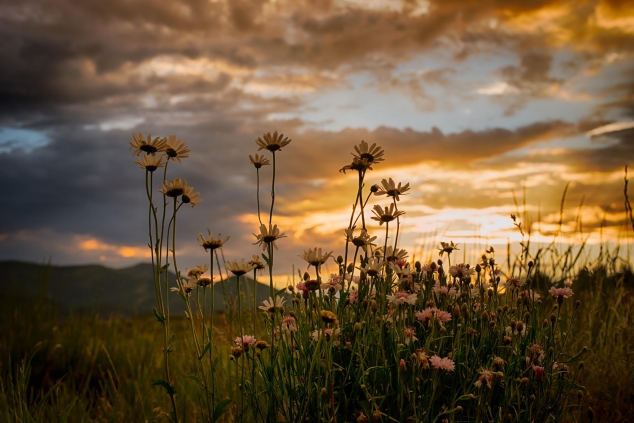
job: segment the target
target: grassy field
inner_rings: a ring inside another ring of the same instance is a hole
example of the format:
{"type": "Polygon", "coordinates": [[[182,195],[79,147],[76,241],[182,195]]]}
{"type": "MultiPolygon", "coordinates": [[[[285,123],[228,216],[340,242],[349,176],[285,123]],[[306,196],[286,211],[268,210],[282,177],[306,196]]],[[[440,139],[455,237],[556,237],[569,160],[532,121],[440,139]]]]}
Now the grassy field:
{"type": "MultiPolygon", "coordinates": [[[[160,388],[152,385],[161,371],[161,334],[156,319],[151,315],[128,318],[114,316],[108,319],[87,315],[60,314],[53,305],[43,300],[4,299],[2,304],[0,350],[0,422],[127,422],[168,421],[169,401],[160,388]]],[[[588,421],[587,408],[592,407],[597,422],[629,422],[634,413],[634,278],[627,264],[606,259],[581,271],[574,280],[575,298],[582,302],[572,330],[571,349],[589,348],[579,380],[588,389],[580,394],[580,407],[571,404],[566,421],[588,421]]],[[[196,382],[187,376],[196,373],[196,360],[186,353],[188,337],[173,354],[172,364],[177,390],[177,405],[183,421],[196,421],[200,418],[196,382]]],[[[233,343],[226,314],[216,317],[215,334],[220,352],[219,395],[228,399],[236,398],[236,378],[229,357],[233,343]]],[[[188,323],[184,318],[173,318],[174,333],[187,333],[188,323]]],[[[544,289],[552,283],[547,274],[540,273],[536,280],[536,290],[544,289]]],[[[234,421],[236,401],[230,404],[221,421],[234,421]]],[[[550,307],[546,302],[541,307],[550,307]]]]}

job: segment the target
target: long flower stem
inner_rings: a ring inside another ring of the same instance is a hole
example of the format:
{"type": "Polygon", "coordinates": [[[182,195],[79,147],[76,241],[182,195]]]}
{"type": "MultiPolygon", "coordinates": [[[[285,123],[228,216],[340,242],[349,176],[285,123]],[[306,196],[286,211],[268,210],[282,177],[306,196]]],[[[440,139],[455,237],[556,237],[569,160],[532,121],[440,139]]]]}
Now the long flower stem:
{"type": "Polygon", "coordinates": [[[275,187],[276,165],[276,158],[275,151],[272,151],[272,157],[273,161],[272,166],[272,175],[271,196],[271,205],[269,219],[269,225],[271,225],[275,199],[275,187]]]}

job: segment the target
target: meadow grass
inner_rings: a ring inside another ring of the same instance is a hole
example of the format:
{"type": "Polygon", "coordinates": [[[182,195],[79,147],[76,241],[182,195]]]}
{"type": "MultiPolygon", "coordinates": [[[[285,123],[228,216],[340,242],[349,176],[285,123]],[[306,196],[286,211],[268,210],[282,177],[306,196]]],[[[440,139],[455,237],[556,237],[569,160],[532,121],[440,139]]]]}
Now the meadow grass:
{"type": "MultiPolygon", "coordinates": [[[[628,262],[621,259],[618,250],[603,249],[593,262],[583,257],[584,246],[531,246],[529,233],[522,239],[520,255],[499,264],[491,247],[472,265],[456,262],[457,245],[450,241],[440,243],[437,261],[411,262],[407,251],[399,248],[400,219],[406,212],[398,204],[410,187],[387,179],[366,189],[366,174],[383,161],[383,148],[363,142],[354,147],[353,161],[341,171],[357,174],[357,190],[349,221],[342,231],[346,241],[339,256],[316,247],[300,254],[308,266],[297,285],[289,286],[290,300],[272,285],[277,245],[285,236],[274,223],[276,155],[292,141],[274,132],[257,139],[256,144],[272,157],[249,156],[256,170],[259,231],[253,242],[264,250],[260,257],[225,261],[222,247],[230,238],[199,235],[199,243],[209,254],[209,262],[183,272],[178,269],[177,224],[183,205],[197,206],[200,197],[183,179],[167,179],[167,165],[189,157],[187,145],[172,136],[169,140],[136,134],[131,145],[145,174],[145,190],[148,201],[148,232],[157,304],[150,317],[100,319],[88,316],[59,316],[48,302],[13,303],[3,331],[8,340],[1,345],[0,417],[7,421],[107,421],[416,422],[492,422],[628,421],[634,396],[632,353],[632,275],[628,262]],[[212,281],[234,274],[240,292],[246,292],[244,276],[259,270],[269,275],[270,299],[262,304],[245,304],[246,295],[238,295],[226,315],[215,312],[212,281]],[[271,165],[270,211],[263,218],[260,205],[260,169],[271,165]],[[186,317],[170,316],[170,301],[183,301],[186,317]],[[321,267],[327,262],[335,264],[338,273],[325,275],[321,267]],[[154,186],[154,172],[160,169],[163,175],[157,196],[154,186]],[[389,205],[367,205],[378,198],[389,205]],[[380,226],[372,235],[370,223],[380,226]]],[[[524,235],[523,223],[512,215],[518,230],[524,235]]]]}

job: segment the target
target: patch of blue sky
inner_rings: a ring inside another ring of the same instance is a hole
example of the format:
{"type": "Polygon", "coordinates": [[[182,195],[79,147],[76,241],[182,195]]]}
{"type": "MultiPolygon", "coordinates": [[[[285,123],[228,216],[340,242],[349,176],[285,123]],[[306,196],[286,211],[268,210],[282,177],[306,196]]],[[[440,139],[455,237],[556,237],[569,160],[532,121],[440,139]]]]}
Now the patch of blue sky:
{"type": "Polygon", "coordinates": [[[21,150],[30,154],[34,149],[46,146],[50,141],[48,137],[44,132],[27,129],[4,127],[0,127],[0,154],[7,153],[11,153],[17,150],[21,150]]]}

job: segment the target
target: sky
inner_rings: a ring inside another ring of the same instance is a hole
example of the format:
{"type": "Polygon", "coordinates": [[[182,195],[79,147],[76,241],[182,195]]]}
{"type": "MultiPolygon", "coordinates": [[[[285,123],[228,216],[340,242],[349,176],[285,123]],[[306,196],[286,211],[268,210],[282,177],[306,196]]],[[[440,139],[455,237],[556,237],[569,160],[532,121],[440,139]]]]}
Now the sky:
{"type": "MultiPolygon", "coordinates": [[[[549,242],[558,231],[561,200],[567,185],[559,241],[572,243],[629,242],[623,195],[624,167],[634,161],[634,3],[625,1],[474,1],[440,0],[200,0],[166,1],[25,0],[0,3],[0,177],[5,184],[0,211],[0,258],[60,264],[96,263],[123,268],[149,259],[144,171],[136,165],[128,144],[134,133],[181,137],[191,149],[190,157],[169,166],[168,178],[185,177],[203,199],[198,207],[179,210],[178,243],[181,267],[205,263],[206,254],[196,241],[197,234],[210,232],[232,237],[223,250],[227,259],[248,258],[261,252],[257,245],[256,173],[247,156],[260,152],[254,140],[274,130],[293,140],[277,154],[274,222],[287,236],[278,242],[275,273],[281,278],[306,265],[298,255],[317,246],[340,255],[358,180],[354,172],[338,172],[351,161],[353,148],[363,140],[385,150],[385,159],[366,174],[366,189],[387,177],[412,187],[398,204],[402,211],[400,243],[414,259],[431,260],[440,241],[458,242],[463,260],[480,255],[488,244],[504,250],[508,241],[517,246],[522,237],[509,216],[514,213],[535,242],[549,242]]],[[[271,166],[260,169],[262,209],[270,207],[271,166]]],[[[371,221],[367,228],[382,246],[386,228],[371,221]]],[[[390,205],[386,197],[371,197],[368,207],[390,205]]]]}

